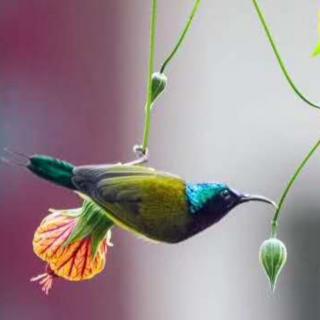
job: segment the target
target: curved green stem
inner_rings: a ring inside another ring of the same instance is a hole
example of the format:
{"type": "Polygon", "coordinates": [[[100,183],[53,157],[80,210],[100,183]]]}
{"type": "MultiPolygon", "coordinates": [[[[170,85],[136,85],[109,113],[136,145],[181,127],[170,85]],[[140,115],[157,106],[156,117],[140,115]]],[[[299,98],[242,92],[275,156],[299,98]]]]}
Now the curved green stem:
{"type": "Polygon", "coordinates": [[[165,69],[169,63],[173,58],[182,44],[184,40],[186,35],[191,27],[192,23],[200,5],[201,1],[202,0],[196,0],[190,15],[184,28],[174,48],[162,65],[160,71],[160,73],[162,73],[166,70],[165,69]]]}
{"type": "Polygon", "coordinates": [[[152,101],[152,75],[154,71],[154,60],[155,52],[156,32],[157,20],[158,0],[152,0],[151,28],[150,35],[150,43],[149,60],[148,71],[147,90],[147,94],[145,110],[145,125],[144,129],[143,148],[144,153],[146,153],[148,147],[149,139],[151,128],[151,123],[152,101]]]}
{"type": "Polygon", "coordinates": [[[309,160],[320,145],[320,140],[318,140],[314,146],[312,148],[298,167],[293,175],[289,181],[280,199],[279,204],[272,221],[272,236],[276,236],[278,224],[278,220],[282,209],[286,198],[290,190],[301,173],[309,160]]]}
{"type": "Polygon", "coordinates": [[[252,0],[258,16],[266,34],[272,48],[277,60],[280,67],[286,79],[293,90],[297,95],[299,98],[312,107],[320,109],[320,106],[309,100],[297,87],[293,81],[282,59],[278,49],[273,38],[270,30],[258,1],[259,0],[252,0]]]}

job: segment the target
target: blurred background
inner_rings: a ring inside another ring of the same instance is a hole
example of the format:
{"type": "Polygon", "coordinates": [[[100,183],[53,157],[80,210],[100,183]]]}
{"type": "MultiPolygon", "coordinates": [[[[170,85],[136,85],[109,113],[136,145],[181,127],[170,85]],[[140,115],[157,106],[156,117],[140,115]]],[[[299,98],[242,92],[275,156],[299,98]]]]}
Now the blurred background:
{"type": "MultiPolygon", "coordinates": [[[[287,245],[289,256],[287,265],[281,276],[276,292],[272,295],[258,260],[258,247],[269,235],[272,213],[268,207],[258,203],[247,204],[236,209],[218,224],[186,242],[176,245],[152,245],[119,230],[113,234],[114,249],[108,251],[108,263],[105,271],[91,281],[78,283],[57,280],[49,297],[44,296],[38,286],[29,282],[30,277],[42,272],[43,264],[33,253],[31,244],[34,231],[50,207],[66,208],[79,206],[79,201],[74,194],[39,180],[19,168],[0,165],[0,320],[73,319],[155,320],[270,319],[318,319],[320,315],[320,181],[320,155],[315,155],[290,195],[282,216],[279,236],[287,245]]],[[[127,161],[133,159],[132,146],[142,139],[148,47],[150,0],[90,0],[41,1],[1,0],[0,7],[0,150],[6,147],[29,154],[38,153],[53,155],[77,164],[127,161]]],[[[155,106],[150,150],[152,166],[178,174],[191,181],[222,181],[242,191],[263,194],[277,200],[290,176],[306,153],[320,136],[320,112],[305,105],[293,95],[279,70],[250,1],[212,1],[204,1],[183,49],[168,69],[168,89],[155,106]]],[[[309,58],[316,43],[317,0],[269,0],[262,3],[288,67],[300,87],[313,99],[320,99],[318,87],[320,60],[309,58]]],[[[161,0],[159,4],[159,19],[157,61],[158,67],[171,49],[192,7],[192,1],[161,0]]]]}

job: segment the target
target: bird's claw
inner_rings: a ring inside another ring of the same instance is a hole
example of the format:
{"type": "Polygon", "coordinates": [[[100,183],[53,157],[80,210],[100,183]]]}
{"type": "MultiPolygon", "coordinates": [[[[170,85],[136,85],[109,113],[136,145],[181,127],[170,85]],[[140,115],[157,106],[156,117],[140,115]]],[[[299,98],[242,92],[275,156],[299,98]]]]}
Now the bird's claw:
{"type": "Polygon", "coordinates": [[[148,156],[148,151],[147,147],[146,149],[141,145],[134,145],[133,147],[133,151],[136,155],[139,160],[140,158],[148,156]]]}
{"type": "Polygon", "coordinates": [[[144,149],[142,145],[134,145],[133,150],[133,151],[136,155],[137,159],[131,162],[125,164],[128,165],[139,165],[147,162],[148,160],[148,149],[144,149]]]}

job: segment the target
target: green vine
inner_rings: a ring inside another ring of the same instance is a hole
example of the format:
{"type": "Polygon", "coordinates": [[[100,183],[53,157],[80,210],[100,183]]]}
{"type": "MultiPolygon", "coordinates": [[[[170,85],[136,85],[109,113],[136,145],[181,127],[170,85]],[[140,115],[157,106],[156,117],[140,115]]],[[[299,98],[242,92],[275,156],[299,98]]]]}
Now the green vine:
{"type": "Polygon", "coordinates": [[[165,70],[167,66],[175,55],[183,43],[184,39],[185,39],[186,35],[190,29],[192,25],[192,23],[197,12],[201,3],[201,0],[196,0],[190,15],[186,24],[175,46],[172,51],[166,59],[162,65],[160,69],[160,73],[164,73],[165,70]]]}
{"type": "Polygon", "coordinates": [[[152,77],[154,70],[155,47],[156,37],[157,20],[158,0],[152,0],[151,28],[150,37],[149,65],[148,68],[147,92],[147,96],[145,110],[145,125],[144,129],[143,148],[143,153],[146,153],[147,151],[149,140],[151,127],[151,123],[152,103],[153,103],[152,98],[152,77]]]}
{"type": "Polygon", "coordinates": [[[201,0],[196,0],[194,4],[191,12],[186,24],[175,45],[173,49],[169,55],[165,60],[162,65],[160,69],[160,74],[154,73],[155,58],[156,36],[157,25],[158,7],[158,0],[152,0],[152,6],[150,32],[150,38],[149,61],[148,69],[147,92],[147,97],[145,107],[145,123],[144,128],[143,143],[141,149],[139,147],[143,154],[147,153],[149,142],[152,123],[152,112],[154,101],[165,88],[166,83],[166,79],[164,72],[166,68],[172,60],[182,45],[184,41],[186,36],[192,25],[192,23],[201,3],[201,0]]]}
{"type": "Polygon", "coordinates": [[[280,54],[276,44],[274,40],[267,22],[264,16],[264,14],[259,4],[258,0],[252,0],[258,16],[261,23],[275,55],[278,63],[284,75],[290,86],[299,98],[301,99],[310,106],[315,108],[320,109],[320,106],[313,102],[309,99],[298,89],[296,85],[292,79],[280,54]]]}
{"type": "Polygon", "coordinates": [[[312,156],[319,147],[320,145],[320,140],[318,140],[314,146],[311,149],[298,167],[293,175],[289,181],[280,199],[279,204],[272,221],[272,237],[276,237],[277,233],[278,224],[278,220],[285,201],[288,194],[291,189],[302,172],[304,168],[312,156]]]}

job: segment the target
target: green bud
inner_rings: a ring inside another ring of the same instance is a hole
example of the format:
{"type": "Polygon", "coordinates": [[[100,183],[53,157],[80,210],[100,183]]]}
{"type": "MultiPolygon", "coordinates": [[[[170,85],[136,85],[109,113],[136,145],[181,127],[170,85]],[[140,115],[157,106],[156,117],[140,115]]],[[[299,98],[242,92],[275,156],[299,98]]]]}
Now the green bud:
{"type": "Polygon", "coordinates": [[[262,243],[259,254],[260,261],[268,277],[270,282],[271,288],[274,292],[275,287],[278,277],[286,262],[287,258],[287,251],[285,245],[279,240],[275,238],[270,238],[262,243]]]}
{"type": "Polygon", "coordinates": [[[156,72],[152,75],[151,94],[151,101],[154,102],[164,90],[166,86],[167,82],[167,78],[165,74],[157,72],[156,72]]]}

